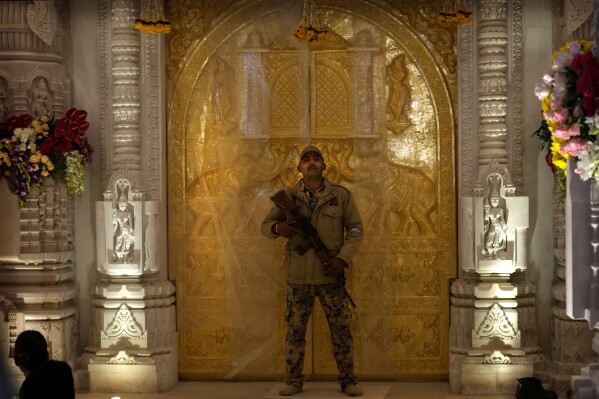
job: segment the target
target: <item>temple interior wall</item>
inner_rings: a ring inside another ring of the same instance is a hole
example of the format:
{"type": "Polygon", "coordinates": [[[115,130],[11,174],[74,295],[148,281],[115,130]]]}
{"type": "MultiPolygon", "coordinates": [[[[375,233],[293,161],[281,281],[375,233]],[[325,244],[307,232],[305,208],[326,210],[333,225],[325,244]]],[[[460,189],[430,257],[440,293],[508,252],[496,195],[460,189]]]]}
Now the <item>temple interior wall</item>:
{"type": "MultiPolygon", "coordinates": [[[[524,194],[530,198],[530,226],[528,230],[528,275],[530,280],[536,283],[537,291],[536,298],[539,344],[548,357],[552,346],[550,329],[551,281],[553,277],[553,219],[552,176],[545,163],[544,154],[540,153],[537,139],[531,136],[540,122],[540,105],[534,94],[534,84],[541,79],[542,71],[550,65],[551,50],[562,45],[560,17],[555,15],[547,0],[525,0],[523,6],[524,67],[523,80],[523,141],[525,157],[524,166],[524,194]]],[[[94,111],[100,107],[100,63],[98,54],[100,25],[98,18],[98,4],[83,0],[70,0],[71,11],[72,61],[68,66],[73,86],[72,104],[88,111],[88,120],[91,126],[88,136],[93,147],[99,148],[106,135],[100,129],[99,113],[94,111]]],[[[91,291],[99,276],[96,269],[95,204],[102,196],[102,160],[98,156],[87,169],[84,197],[75,202],[75,214],[76,280],[79,287],[77,301],[79,311],[80,351],[88,345],[91,313],[91,291]]],[[[456,164],[461,164],[463,155],[456,150],[456,164]]],[[[6,230],[0,228],[0,239],[6,239],[6,230]]],[[[161,243],[163,252],[167,251],[167,240],[161,243]]],[[[162,173],[162,180],[166,179],[166,173],[162,173]]],[[[472,172],[476,174],[473,161],[472,172]]]]}

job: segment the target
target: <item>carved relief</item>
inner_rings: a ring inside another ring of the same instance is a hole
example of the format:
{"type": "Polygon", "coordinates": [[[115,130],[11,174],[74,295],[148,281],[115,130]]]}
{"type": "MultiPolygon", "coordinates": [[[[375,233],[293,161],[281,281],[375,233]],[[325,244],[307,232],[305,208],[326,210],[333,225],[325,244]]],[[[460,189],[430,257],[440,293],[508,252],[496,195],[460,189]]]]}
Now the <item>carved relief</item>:
{"type": "Polygon", "coordinates": [[[483,205],[484,233],[484,247],[482,250],[482,255],[487,255],[487,259],[500,259],[507,246],[507,231],[508,225],[506,208],[505,203],[505,198],[501,197],[500,192],[502,192],[503,182],[500,175],[490,175],[487,180],[490,188],[488,197],[484,199],[483,205]]]}
{"type": "Polygon", "coordinates": [[[54,0],[45,0],[43,1],[35,0],[33,4],[28,4],[26,15],[28,24],[31,30],[45,43],[49,46],[51,46],[54,38],[56,27],[56,11],[54,3],[54,0]]]}
{"type": "Polygon", "coordinates": [[[117,355],[111,358],[108,362],[110,364],[116,364],[129,365],[138,364],[137,360],[133,356],[129,356],[126,352],[127,351],[119,351],[117,355]]]}
{"type": "Polygon", "coordinates": [[[219,57],[216,60],[216,66],[213,77],[213,86],[211,96],[212,103],[216,128],[223,133],[227,134],[236,127],[235,123],[231,122],[233,107],[232,91],[234,87],[233,73],[232,69],[223,58],[219,57]]]}
{"type": "Polygon", "coordinates": [[[52,117],[53,113],[52,105],[53,103],[53,95],[49,88],[47,80],[43,77],[37,77],[32,83],[28,96],[28,103],[30,112],[36,119],[40,119],[44,115],[52,117]]]}
{"type": "Polygon", "coordinates": [[[131,339],[140,339],[144,340],[147,339],[147,331],[144,331],[142,327],[125,304],[122,304],[120,308],[116,312],[115,316],[102,332],[102,341],[114,341],[115,343],[122,338],[131,339]]]}
{"type": "Polygon", "coordinates": [[[396,134],[400,134],[409,124],[409,108],[411,100],[411,89],[408,83],[409,77],[409,71],[406,64],[405,55],[401,54],[393,59],[391,63],[387,68],[387,72],[389,92],[387,107],[388,113],[390,117],[386,126],[396,134]]]}
{"type": "Polygon", "coordinates": [[[132,263],[134,259],[135,239],[135,235],[134,231],[135,227],[134,207],[130,199],[131,184],[128,180],[120,179],[115,182],[115,200],[113,204],[112,219],[113,233],[113,262],[118,263],[132,263]]]}
{"type": "Polygon", "coordinates": [[[11,97],[11,92],[9,91],[8,82],[4,77],[0,76],[0,123],[5,122],[11,115],[11,104],[12,102],[11,97]]]}
{"type": "Polygon", "coordinates": [[[519,339],[520,335],[520,332],[516,330],[510,321],[505,311],[496,302],[488,312],[486,317],[473,333],[473,339],[490,340],[496,337],[502,340],[508,340],[519,339]]]}

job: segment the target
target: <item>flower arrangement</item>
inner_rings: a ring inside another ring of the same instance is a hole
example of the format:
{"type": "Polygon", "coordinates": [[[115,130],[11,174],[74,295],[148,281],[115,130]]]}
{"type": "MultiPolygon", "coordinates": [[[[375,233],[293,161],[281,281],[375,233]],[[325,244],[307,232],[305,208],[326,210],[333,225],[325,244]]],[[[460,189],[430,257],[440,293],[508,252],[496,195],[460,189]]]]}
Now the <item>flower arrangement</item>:
{"type": "Polygon", "coordinates": [[[534,133],[541,141],[541,148],[548,148],[547,162],[558,179],[564,182],[568,159],[574,157],[577,161],[577,167],[575,171],[584,180],[599,177],[599,146],[595,143],[599,130],[599,62],[591,52],[592,44],[585,40],[577,40],[567,43],[554,53],[550,71],[544,74],[543,81],[535,85],[535,94],[541,101],[542,112],[544,119],[538,130],[534,133]]]}
{"type": "Polygon", "coordinates": [[[461,25],[470,24],[472,21],[472,10],[465,8],[458,8],[456,9],[440,11],[437,17],[437,21],[441,26],[461,25]]]}
{"type": "Polygon", "coordinates": [[[56,119],[43,116],[38,120],[34,120],[32,116],[27,114],[9,118],[6,122],[0,125],[0,177],[9,177],[14,181],[12,191],[17,194],[21,208],[28,200],[33,186],[41,188],[41,177],[50,176],[55,179],[61,178],[65,180],[67,195],[81,197],[83,190],[83,167],[91,163],[93,150],[85,134],[89,127],[86,111],[72,108],[67,111],[64,118],[56,119]]]}
{"type": "Polygon", "coordinates": [[[293,38],[299,41],[307,41],[310,43],[326,39],[329,32],[323,28],[320,29],[318,28],[304,23],[299,25],[291,34],[293,38]]]}
{"type": "Polygon", "coordinates": [[[144,33],[152,34],[169,33],[171,32],[171,22],[167,20],[163,19],[151,20],[149,19],[139,18],[135,20],[135,28],[140,31],[144,33]]]}

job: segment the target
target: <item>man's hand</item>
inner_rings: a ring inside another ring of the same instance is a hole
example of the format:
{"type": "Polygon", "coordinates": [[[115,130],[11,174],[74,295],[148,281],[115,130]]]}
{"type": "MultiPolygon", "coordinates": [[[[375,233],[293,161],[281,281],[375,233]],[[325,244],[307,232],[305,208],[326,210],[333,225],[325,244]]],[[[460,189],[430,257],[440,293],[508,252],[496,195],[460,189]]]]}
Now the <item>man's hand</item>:
{"type": "Polygon", "coordinates": [[[325,269],[324,274],[327,276],[337,277],[338,276],[342,273],[347,265],[344,261],[339,258],[332,258],[324,264],[325,269]]]}
{"type": "Polygon", "coordinates": [[[301,233],[301,229],[297,228],[298,224],[294,221],[284,221],[286,222],[277,223],[273,228],[273,232],[287,238],[301,233]]]}

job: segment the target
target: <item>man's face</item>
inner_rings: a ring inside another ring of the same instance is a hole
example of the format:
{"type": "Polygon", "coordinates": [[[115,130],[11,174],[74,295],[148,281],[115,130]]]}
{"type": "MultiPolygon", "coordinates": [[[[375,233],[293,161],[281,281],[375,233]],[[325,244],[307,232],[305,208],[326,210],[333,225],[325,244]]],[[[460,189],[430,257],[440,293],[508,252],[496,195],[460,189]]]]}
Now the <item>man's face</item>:
{"type": "Polygon", "coordinates": [[[314,152],[307,152],[304,156],[300,161],[297,170],[305,177],[321,177],[323,173],[326,168],[326,165],[320,155],[314,152]]]}

